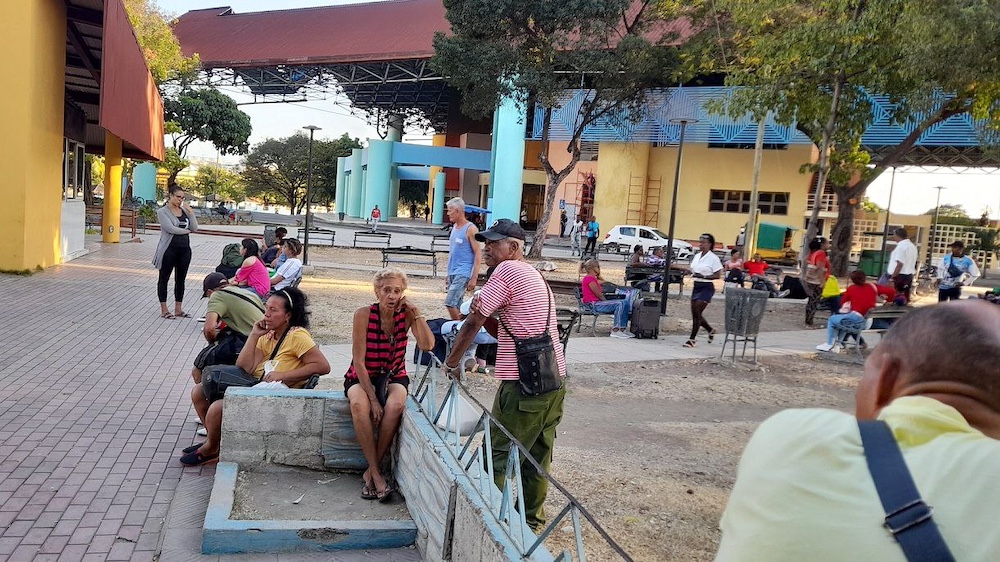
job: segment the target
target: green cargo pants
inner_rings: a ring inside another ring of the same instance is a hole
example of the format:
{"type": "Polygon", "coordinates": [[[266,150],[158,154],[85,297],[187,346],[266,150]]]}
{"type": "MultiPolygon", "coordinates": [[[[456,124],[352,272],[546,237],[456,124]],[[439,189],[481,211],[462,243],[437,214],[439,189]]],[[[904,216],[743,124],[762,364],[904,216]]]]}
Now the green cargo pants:
{"type": "MultiPolygon", "coordinates": [[[[502,381],[496,394],[492,410],[492,415],[512,433],[525,447],[547,473],[550,465],[557,427],[561,420],[566,389],[564,385],[558,390],[539,396],[523,396],[517,388],[517,381],[502,381]]],[[[549,483],[528,460],[521,459],[521,489],[524,501],[526,522],[536,533],[545,525],[545,517],[543,507],[549,483]]],[[[510,440],[500,431],[492,426],[491,431],[493,465],[496,485],[502,489],[510,448],[510,440]]]]}

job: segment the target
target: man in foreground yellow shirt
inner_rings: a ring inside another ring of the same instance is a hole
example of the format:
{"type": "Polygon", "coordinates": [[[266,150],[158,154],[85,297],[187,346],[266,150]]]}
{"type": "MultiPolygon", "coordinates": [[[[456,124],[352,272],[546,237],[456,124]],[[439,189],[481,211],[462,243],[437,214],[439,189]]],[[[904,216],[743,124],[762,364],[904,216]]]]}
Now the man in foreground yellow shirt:
{"type": "Polygon", "coordinates": [[[734,488],[721,521],[722,537],[716,560],[901,561],[906,559],[899,544],[883,525],[885,513],[867,465],[857,420],[881,419],[890,426],[923,501],[933,508],[933,519],[956,561],[996,560],[1000,555],[1000,534],[996,530],[1000,506],[1000,307],[977,299],[958,301],[917,309],[896,322],[868,359],[856,395],[856,417],[834,410],[812,409],[789,410],[776,414],[761,424],[744,450],[734,488]]]}

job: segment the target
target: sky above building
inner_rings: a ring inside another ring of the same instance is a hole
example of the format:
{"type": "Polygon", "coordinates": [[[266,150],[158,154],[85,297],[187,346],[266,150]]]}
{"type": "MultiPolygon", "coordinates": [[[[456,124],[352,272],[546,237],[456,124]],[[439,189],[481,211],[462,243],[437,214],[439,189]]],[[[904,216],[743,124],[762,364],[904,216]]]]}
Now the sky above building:
{"type": "MultiPolygon", "coordinates": [[[[376,130],[370,126],[364,113],[352,108],[346,98],[331,97],[325,100],[291,103],[252,104],[253,96],[236,87],[219,88],[242,105],[241,109],[250,115],[253,131],[250,140],[252,146],[269,138],[289,137],[308,125],[320,126],[322,130],[316,133],[318,139],[332,139],[346,133],[363,141],[377,136],[376,130]]],[[[934,186],[945,186],[941,194],[941,204],[962,204],[970,216],[978,217],[986,209],[991,218],[1000,219],[1000,171],[996,170],[940,170],[930,173],[923,169],[901,168],[896,173],[892,193],[891,210],[896,213],[920,214],[934,207],[938,192],[934,186]]],[[[357,3],[364,0],[155,0],[158,6],[168,14],[178,16],[190,10],[228,6],[238,13],[357,3]]],[[[888,207],[892,174],[886,171],[868,190],[868,197],[881,207],[888,207]]],[[[191,155],[209,158],[217,157],[214,147],[205,143],[196,143],[188,150],[191,155]]],[[[428,142],[428,136],[414,130],[403,139],[409,142],[428,142]]],[[[221,157],[228,162],[238,161],[239,157],[221,157]]],[[[750,186],[726,186],[744,190],[750,186]]]]}

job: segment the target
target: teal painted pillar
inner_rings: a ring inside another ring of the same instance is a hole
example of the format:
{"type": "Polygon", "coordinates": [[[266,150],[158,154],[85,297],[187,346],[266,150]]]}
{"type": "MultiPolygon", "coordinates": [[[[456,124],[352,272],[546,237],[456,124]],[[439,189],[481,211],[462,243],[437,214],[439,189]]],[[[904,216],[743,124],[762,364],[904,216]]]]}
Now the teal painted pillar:
{"type": "Polygon", "coordinates": [[[365,209],[366,201],[366,193],[368,184],[367,181],[367,168],[363,168],[361,174],[361,189],[359,211],[359,218],[367,219],[370,215],[370,209],[365,209]]]}
{"type": "Polygon", "coordinates": [[[503,99],[494,116],[492,166],[490,179],[491,205],[491,220],[506,218],[518,223],[522,198],[526,124],[527,119],[526,104],[522,95],[516,98],[510,97],[503,99]]]}
{"type": "Polygon", "coordinates": [[[347,202],[347,175],[348,157],[337,157],[337,171],[335,191],[335,208],[342,218],[346,212],[347,202]]]}
{"type": "Polygon", "coordinates": [[[363,217],[369,217],[374,206],[378,205],[381,211],[382,223],[388,219],[388,210],[390,206],[392,166],[392,148],[393,142],[382,140],[370,140],[368,146],[366,175],[365,182],[363,217]]]}
{"type": "Polygon", "coordinates": [[[443,225],[443,214],[446,176],[444,172],[438,172],[434,179],[434,198],[432,212],[432,223],[436,225],[443,225]]]}
{"type": "Polygon", "coordinates": [[[398,216],[399,204],[399,197],[400,181],[397,175],[397,167],[393,165],[392,170],[392,174],[390,196],[388,212],[387,215],[394,218],[398,216]]]}
{"type": "Polygon", "coordinates": [[[356,218],[360,218],[361,214],[363,183],[362,156],[362,149],[352,149],[351,159],[351,170],[347,212],[348,216],[356,218]]]}

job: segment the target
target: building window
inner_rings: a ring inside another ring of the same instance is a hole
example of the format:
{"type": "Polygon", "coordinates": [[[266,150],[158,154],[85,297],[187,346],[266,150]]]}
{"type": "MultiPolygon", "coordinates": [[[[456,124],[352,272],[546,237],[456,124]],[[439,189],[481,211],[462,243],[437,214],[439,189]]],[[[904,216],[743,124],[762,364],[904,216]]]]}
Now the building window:
{"type": "Polygon", "coordinates": [[[85,169],[85,162],[84,145],[66,138],[64,152],[63,185],[63,200],[70,200],[82,196],[83,184],[86,180],[85,169]]]}
{"type": "MultiPolygon", "coordinates": [[[[711,190],[709,211],[716,212],[748,213],[750,209],[750,191],[732,190],[711,190]]],[[[758,204],[761,214],[778,215],[787,215],[790,195],[788,192],[758,192],[758,204]]]]}

